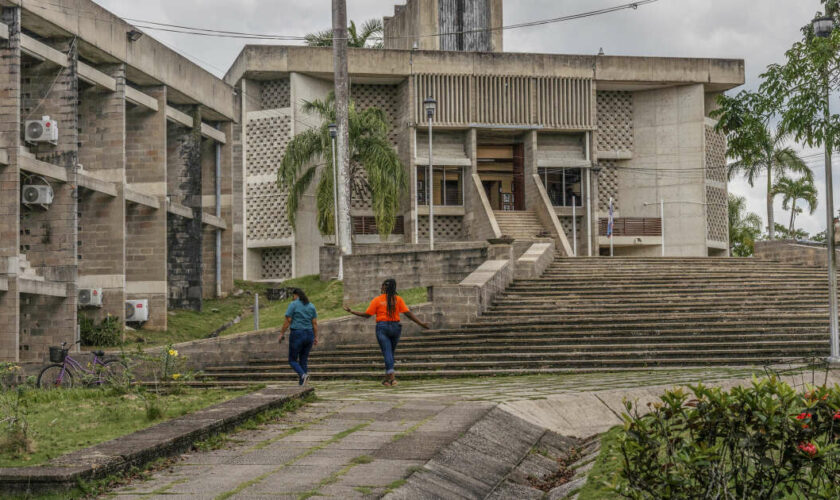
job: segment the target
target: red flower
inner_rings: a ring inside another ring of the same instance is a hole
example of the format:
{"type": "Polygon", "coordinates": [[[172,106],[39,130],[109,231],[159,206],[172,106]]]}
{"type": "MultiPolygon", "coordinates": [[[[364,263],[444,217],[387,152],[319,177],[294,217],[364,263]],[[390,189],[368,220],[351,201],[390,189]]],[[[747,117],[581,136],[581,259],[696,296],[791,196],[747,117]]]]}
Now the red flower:
{"type": "Polygon", "coordinates": [[[833,419],[834,420],[840,421],[840,411],[838,411],[838,412],[834,414],[833,419]]]}
{"type": "Polygon", "coordinates": [[[801,420],[808,419],[812,418],[812,414],[803,412],[795,418],[798,420],[801,420]]]}
{"type": "Polygon", "coordinates": [[[816,447],[813,443],[807,442],[809,443],[803,442],[798,445],[798,447],[801,451],[810,457],[813,457],[817,455],[818,451],[816,447]]]}

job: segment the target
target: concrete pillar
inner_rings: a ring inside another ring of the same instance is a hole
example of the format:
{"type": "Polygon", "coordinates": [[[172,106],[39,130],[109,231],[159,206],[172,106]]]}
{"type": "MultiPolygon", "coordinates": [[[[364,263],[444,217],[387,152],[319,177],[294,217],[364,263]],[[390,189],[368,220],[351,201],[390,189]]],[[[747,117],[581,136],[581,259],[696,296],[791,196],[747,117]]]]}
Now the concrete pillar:
{"type": "Polygon", "coordinates": [[[55,196],[52,204],[45,210],[38,208],[23,208],[21,219],[21,250],[37,273],[46,280],[66,284],[67,298],[61,298],[33,295],[22,295],[20,301],[20,361],[33,361],[46,359],[49,345],[75,341],[77,328],[77,248],[78,234],[76,172],[78,161],[78,87],[77,68],[78,54],[75,40],[48,42],[56,49],[69,54],[67,69],[48,63],[22,65],[22,121],[47,115],[58,122],[59,136],[57,145],[41,144],[27,148],[40,160],[63,168],[67,171],[68,183],[51,182],[55,196]]]}
{"type": "Polygon", "coordinates": [[[117,192],[116,197],[80,189],[78,200],[79,206],[78,258],[79,288],[103,288],[103,308],[87,308],[79,313],[100,322],[107,315],[124,318],[125,305],[125,220],[126,210],[124,190],[126,155],[125,151],[126,133],[125,66],[121,64],[97,68],[115,78],[117,83],[115,93],[92,86],[80,91],[79,108],[79,161],[85,171],[114,184],[117,192]]]}
{"type": "Polygon", "coordinates": [[[222,232],[222,253],[221,258],[222,272],[221,290],[224,297],[234,291],[234,263],[235,237],[234,233],[235,221],[233,202],[235,172],[234,163],[235,153],[232,139],[233,133],[233,122],[227,122],[220,125],[220,128],[227,138],[227,143],[221,146],[221,218],[225,221],[227,229],[222,232]]]}
{"type": "Polygon", "coordinates": [[[144,93],[157,99],[159,111],[155,112],[141,106],[132,106],[127,109],[126,128],[126,181],[128,186],[146,194],[154,195],[158,199],[160,207],[156,209],[131,203],[126,205],[126,299],[131,300],[149,300],[150,320],[144,325],[144,329],[157,330],[167,330],[167,211],[166,199],[167,187],[167,123],[165,114],[166,100],[166,86],[141,88],[144,93]]]}
{"type": "Polygon", "coordinates": [[[244,203],[245,171],[246,164],[245,159],[246,146],[245,135],[246,118],[248,99],[246,92],[248,91],[247,80],[243,79],[238,87],[239,96],[235,100],[235,114],[239,119],[231,125],[232,132],[230,138],[232,154],[232,190],[231,197],[232,223],[229,227],[233,243],[232,271],[234,279],[245,280],[245,269],[245,207],[244,203]]]}
{"type": "Polygon", "coordinates": [[[16,278],[17,270],[17,260],[20,244],[20,179],[17,160],[20,143],[20,97],[21,93],[20,66],[21,62],[20,39],[20,8],[1,8],[0,13],[0,20],[9,27],[9,40],[0,40],[0,153],[5,152],[7,165],[0,163],[0,279],[7,280],[6,291],[0,290],[0,361],[18,361],[19,351],[18,337],[20,304],[16,278]]]}
{"type": "Polygon", "coordinates": [[[592,240],[593,256],[599,256],[599,221],[601,216],[608,216],[608,214],[603,214],[599,213],[599,177],[601,170],[600,166],[591,168],[590,183],[589,189],[591,189],[592,194],[591,198],[592,208],[592,226],[587,230],[592,240]]]}
{"type": "Polygon", "coordinates": [[[201,160],[200,109],[196,107],[193,111],[194,124],[192,130],[173,124],[168,124],[167,149],[167,177],[168,191],[171,202],[181,204],[191,209],[192,218],[186,218],[172,213],[168,214],[168,270],[169,308],[201,311],[202,297],[202,244],[201,197],[202,175],[201,160]]]}

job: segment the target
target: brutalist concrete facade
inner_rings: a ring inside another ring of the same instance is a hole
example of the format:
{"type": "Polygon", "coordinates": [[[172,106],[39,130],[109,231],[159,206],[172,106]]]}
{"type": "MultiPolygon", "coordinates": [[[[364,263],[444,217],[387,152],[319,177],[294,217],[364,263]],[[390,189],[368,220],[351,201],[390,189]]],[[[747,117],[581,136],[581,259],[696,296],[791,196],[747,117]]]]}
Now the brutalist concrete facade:
{"type": "MultiPolygon", "coordinates": [[[[428,128],[421,105],[427,96],[436,97],[439,106],[434,121],[434,168],[444,172],[435,174],[436,194],[453,186],[449,202],[435,200],[435,241],[481,241],[502,236],[507,229],[498,211],[533,212],[546,235],[555,238],[559,253],[582,256],[608,253],[611,241],[605,235],[609,206],[612,199],[618,231],[612,242],[616,255],[661,255],[663,238],[668,256],[727,255],[725,141],[709,116],[718,94],[744,84],[743,60],[562,55],[501,52],[494,41],[480,53],[459,45],[457,50],[440,50],[441,44],[427,45],[443,24],[439,16],[453,8],[453,2],[411,0],[386,21],[385,45],[386,49],[349,49],[350,92],[357,108],[378,107],[387,113],[392,129],[390,138],[411,180],[396,229],[387,241],[396,244],[416,244],[429,240],[429,207],[424,201],[424,171],[428,165],[428,128]],[[503,176],[492,171],[493,163],[513,164],[503,176]],[[662,199],[666,204],[664,221],[659,212],[662,199]],[[408,50],[416,40],[419,50],[408,50]]],[[[301,110],[304,100],[326,97],[334,87],[332,49],[284,46],[246,46],[225,77],[238,90],[236,136],[241,137],[235,172],[242,172],[242,189],[235,189],[235,206],[242,210],[243,237],[234,244],[242,257],[237,263],[238,276],[254,280],[276,280],[319,272],[317,247],[332,244],[333,237],[319,235],[313,222],[299,223],[294,231],[287,221],[284,204],[269,201],[287,196],[276,184],[276,166],[293,136],[321,124],[301,110]]],[[[354,193],[352,208],[355,245],[377,244],[369,193],[354,193]]],[[[315,221],[314,196],[306,196],[297,220],[315,221]]],[[[494,20],[502,2],[466,2],[493,10],[482,18],[494,20]]]]}
{"type": "Polygon", "coordinates": [[[92,2],[69,0],[34,1],[5,0],[0,3],[0,219],[0,361],[35,361],[45,359],[49,346],[77,341],[79,316],[84,315],[99,321],[110,315],[126,320],[126,300],[149,300],[150,318],[143,328],[166,329],[168,307],[200,309],[202,299],[228,294],[233,288],[234,261],[233,153],[234,90],[228,85],[146,35],[136,38],[133,27],[92,2]],[[24,123],[44,116],[56,121],[59,133],[55,144],[25,140],[24,123]],[[48,186],[54,194],[52,202],[36,205],[21,202],[24,185],[48,186]],[[102,289],[102,307],[85,308],[78,302],[81,289],[102,289]]]}

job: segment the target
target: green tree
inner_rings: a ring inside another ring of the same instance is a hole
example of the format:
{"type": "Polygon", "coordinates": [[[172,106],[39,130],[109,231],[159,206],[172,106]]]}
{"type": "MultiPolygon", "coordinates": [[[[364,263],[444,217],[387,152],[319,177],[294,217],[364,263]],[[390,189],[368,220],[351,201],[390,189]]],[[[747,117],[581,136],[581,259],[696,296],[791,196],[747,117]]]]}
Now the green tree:
{"type": "Polygon", "coordinates": [[[794,240],[800,240],[809,239],[810,236],[808,232],[802,229],[797,229],[792,232],[788,228],[781,224],[776,224],[776,231],[781,239],[794,240]]]}
{"type": "MultiPolygon", "coordinates": [[[[352,99],[349,105],[349,144],[351,165],[350,178],[352,197],[369,192],[379,234],[384,238],[391,234],[396,222],[396,215],[400,208],[400,200],[407,190],[407,182],[405,170],[387,136],[390,127],[386,114],[380,108],[372,107],[358,112],[352,99]]],[[[332,92],[325,100],[304,101],[303,109],[305,113],[319,117],[323,123],[320,127],[307,130],[295,136],[288,145],[279,167],[278,183],[289,191],[287,206],[288,217],[294,228],[296,221],[296,215],[302,197],[317,177],[318,166],[324,166],[316,190],[317,224],[322,235],[335,234],[334,219],[332,143],[328,126],[335,121],[335,97],[332,92]]]]}
{"type": "Polygon", "coordinates": [[[797,207],[797,203],[800,199],[808,206],[810,214],[814,214],[817,207],[817,190],[812,180],[804,177],[795,180],[785,177],[777,181],[773,188],[773,195],[782,195],[783,199],[783,209],[791,211],[791,217],[788,231],[791,234],[795,234],[795,221],[797,214],[802,212],[801,208],[797,207]]]}
{"type": "Polygon", "coordinates": [[[718,98],[719,108],[712,112],[712,116],[718,119],[717,129],[727,134],[728,144],[727,156],[735,160],[729,166],[729,180],[741,174],[753,188],[756,178],[762,175],[767,175],[767,194],[766,201],[769,239],[775,239],[775,229],[773,181],[775,177],[781,177],[789,173],[797,173],[812,181],[812,172],[792,147],[784,145],[787,135],[779,131],[775,133],[770,131],[769,124],[772,114],[767,112],[763,96],[745,90],[733,97],[722,95],[718,98]]]}
{"type": "MultiPolygon", "coordinates": [[[[348,46],[356,48],[382,48],[383,44],[381,38],[384,32],[384,27],[381,19],[376,18],[366,21],[362,26],[361,31],[358,30],[355,22],[351,21],[348,31],[348,46]]],[[[312,47],[332,47],[333,43],[333,30],[324,30],[322,31],[305,35],[305,44],[312,47]]]]}
{"type": "Polygon", "coordinates": [[[762,222],[760,216],[754,213],[747,211],[746,203],[746,199],[730,193],[728,201],[730,247],[732,255],[740,257],[748,257],[754,254],[754,244],[762,232],[761,228],[762,222]]]}

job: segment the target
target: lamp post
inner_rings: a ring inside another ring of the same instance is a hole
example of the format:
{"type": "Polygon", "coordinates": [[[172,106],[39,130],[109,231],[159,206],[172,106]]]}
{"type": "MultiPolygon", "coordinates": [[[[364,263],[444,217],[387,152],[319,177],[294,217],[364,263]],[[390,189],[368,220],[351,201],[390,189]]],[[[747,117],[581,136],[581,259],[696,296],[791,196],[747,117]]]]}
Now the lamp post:
{"type": "MultiPolygon", "coordinates": [[[[835,254],[835,235],[833,219],[834,215],[833,183],[832,174],[832,146],[826,137],[825,146],[826,199],[827,227],[827,241],[828,257],[827,261],[829,289],[829,311],[831,355],[828,361],[832,364],[840,364],[840,331],[838,327],[837,284],[835,254]]],[[[815,35],[821,38],[829,38],[835,27],[833,16],[823,16],[814,19],[812,23],[815,35]]],[[[829,78],[827,68],[825,68],[822,75],[825,95],[824,116],[827,123],[830,119],[829,78]]]]}
{"type": "Polygon", "coordinates": [[[338,280],[343,280],[343,256],[339,242],[339,225],[338,202],[338,180],[336,160],[336,141],[338,129],[337,124],[333,123],[328,126],[332,145],[332,161],[334,201],[334,226],[335,244],[339,255],[338,276],[338,280]]]}
{"type": "Polygon", "coordinates": [[[424,108],[428,122],[429,152],[428,179],[427,178],[428,186],[427,195],[429,206],[429,234],[430,250],[434,250],[434,202],[433,155],[433,120],[437,106],[437,101],[431,97],[427,97],[424,102],[424,108]]]}
{"type": "MultiPolygon", "coordinates": [[[[661,243],[661,256],[666,257],[665,235],[665,201],[663,197],[659,202],[660,208],[660,221],[661,243]]],[[[658,204],[657,203],[644,203],[645,208],[646,207],[658,204]]]]}

